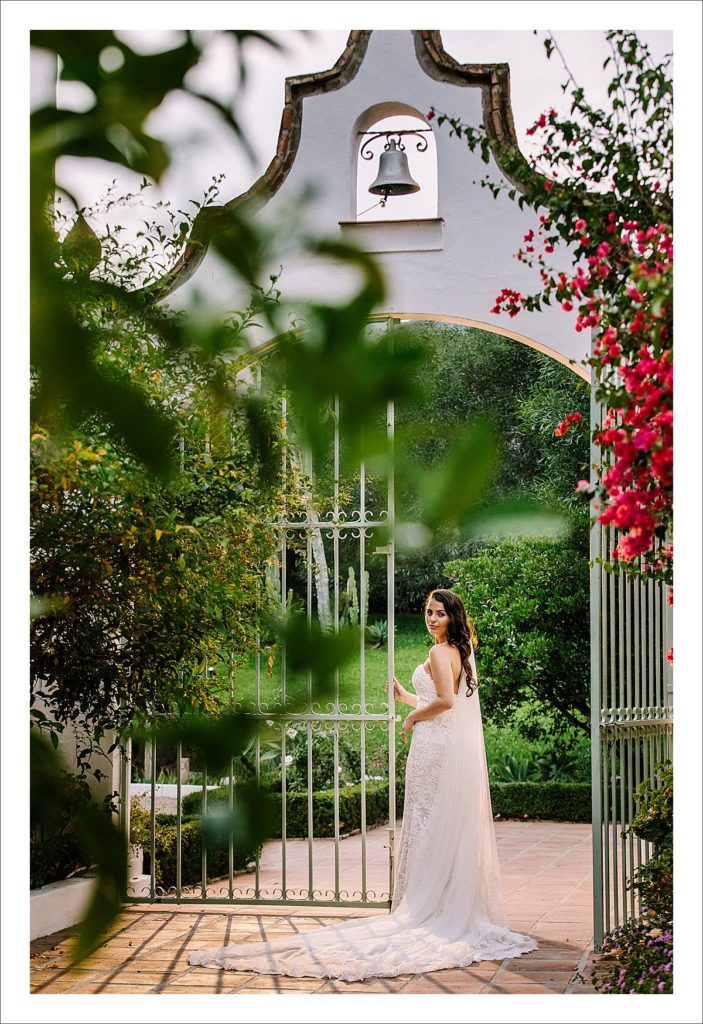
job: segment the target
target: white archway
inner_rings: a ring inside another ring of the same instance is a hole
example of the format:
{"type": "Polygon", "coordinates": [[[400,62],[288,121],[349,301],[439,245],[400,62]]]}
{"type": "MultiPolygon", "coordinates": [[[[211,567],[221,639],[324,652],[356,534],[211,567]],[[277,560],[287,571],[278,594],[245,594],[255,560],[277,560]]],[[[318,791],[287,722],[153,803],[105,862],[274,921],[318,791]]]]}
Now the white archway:
{"type": "Polygon", "coordinates": [[[375,313],[370,319],[375,320],[383,320],[391,317],[404,321],[428,321],[469,327],[482,330],[499,336],[506,337],[548,356],[568,368],[578,376],[587,381],[592,380],[589,370],[581,364],[571,360],[553,348],[528,336],[502,326],[498,326],[474,319],[460,316],[427,313],[407,312],[393,312],[375,313]]]}

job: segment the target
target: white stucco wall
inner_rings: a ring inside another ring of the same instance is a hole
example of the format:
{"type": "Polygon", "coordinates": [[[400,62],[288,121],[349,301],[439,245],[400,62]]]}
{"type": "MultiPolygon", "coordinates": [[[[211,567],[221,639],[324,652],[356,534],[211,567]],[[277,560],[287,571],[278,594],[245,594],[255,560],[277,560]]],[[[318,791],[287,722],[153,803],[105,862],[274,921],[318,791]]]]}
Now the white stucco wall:
{"type": "MultiPolygon", "coordinates": [[[[588,353],[590,338],[573,330],[573,318],[554,306],[539,313],[521,312],[517,318],[489,313],[503,286],[527,293],[539,290],[539,276],[517,261],[514,255],[530,227],[538,227],[536,215],[503,196],[496,199],[477,183],[488,171],[495,181],[503,178],[493,159],[488,165],[434,121],[438,165],[439,217],[443,218],[441,247],[437,246],[437,231],[425,231],[430,247],[423,249],[422,233],[393,223],[374,226],[373,250],[384,270],[388,294],[381,311],[466,319],[519,336],[566,359],[582,360],[588,353]],[[389,251],[380,252],[379,232],[387,232],[389,251]],[[403,230],[409,240],[407,249],[398,239],[403,230]]],[[[272,226],[293,217],[320,236],[357,238],[363,248],[365,235],[339,224],[354,218],[353,200],[355,125],[365,110],[381,102],[401,103],[424,113],[433,107],[476,125],[482,123],[481,90],[430,79],[417,61],[411,31],[375,31],[371,34],[365,59],[353,80],[338,90],[304,98],[301,139],[294,165],[279,191],[258,215],[272,226]],[[316,198],[306,203],[301,197],[312,189],[316,198]]],[[[277,251],[284,269],[280,282],[287,303],[297,299],[333,301],[349,295],[355,276],[326,260],[314,260],[282,242],[277,251]]],[[[178,306],[195,286],[224,309],[234,309],[238,298],[216,255],[210,252],[193,279],[171,298],[178,306]]],[[[408,157],[413,160],[413,148],[408,146],[408,157]]]]}

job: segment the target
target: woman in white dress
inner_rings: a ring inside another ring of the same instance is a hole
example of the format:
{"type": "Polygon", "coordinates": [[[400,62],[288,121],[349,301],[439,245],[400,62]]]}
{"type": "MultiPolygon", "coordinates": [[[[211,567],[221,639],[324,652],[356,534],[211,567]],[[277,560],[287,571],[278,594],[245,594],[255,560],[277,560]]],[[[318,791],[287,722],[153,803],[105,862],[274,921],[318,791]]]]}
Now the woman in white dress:
{"type": "Polygon", "coordinates": [[[425,599],[425,623],[434,640],[428,659],[413,671],[414,695],[394,679],[395,698],[413,707],[402,726],[402,739],[413,736],[406,766],[404,812],[398,852],[396,880],[390,914],[372,918],[354,919],[267,942],[249,942],[190,953],[190,964],[298,977],[332,977],[349,981],[419,973],[518,956],[537,948],[534,939],[507,929],[500,889],[500,875],[493,823],[473,646],[465,609],[459,597],[450,590],[436,589],[425,599]]]}

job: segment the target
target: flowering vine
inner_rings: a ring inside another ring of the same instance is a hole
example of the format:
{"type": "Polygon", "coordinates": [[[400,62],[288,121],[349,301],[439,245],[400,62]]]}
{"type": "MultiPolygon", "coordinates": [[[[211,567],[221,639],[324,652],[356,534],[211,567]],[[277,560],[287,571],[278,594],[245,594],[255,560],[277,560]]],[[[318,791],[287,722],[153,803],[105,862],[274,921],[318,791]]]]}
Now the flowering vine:
{"type": "MultiPolygon", "coordinates": [[[[575,489],[591,498],[600,523],[615,530],[616,541],[609,558],[630,573],[671,581],[673,556],[671,537],[673,505],[673,386],[672,89],[669,57],[655,65],[647,48],[633,32],[607,32],[611,53],[602,67],[612,67],[609,112],[591,106],[566,66],[571,99],[570,115],[560,117],[555,108],[541,114],[526,133],[540,148],[527,160],[515,145],[497,142],[481,127],[469,126],[445,114],[436,114],[438,125],[448,121],[452,133],[464,138],[472,150],[479,148],[486,163],[492,150],[508,180],[496,182],[487,177],[479,183],[497,197],[501,192],[538,214],[538,222],[525,234],[516,259],[537,271],[541,288],[529,295],[504,287],[490,312],[511,316],[557,303],[573,318],[576,332],[592,331],[593,342],[587,364],[592,367],[601,418],[592,435],[600,454],[596,485],[579,480],[575,489]],[[549,259],[559,245],[569,248],[571,270],[555,269],[549,259]]],[[[570,413],[553,430],[558,437],[581,426],[579,413],[570,413]]],[[[551,34],[544,40],[548,56],[559,49],[551,34]]]]}

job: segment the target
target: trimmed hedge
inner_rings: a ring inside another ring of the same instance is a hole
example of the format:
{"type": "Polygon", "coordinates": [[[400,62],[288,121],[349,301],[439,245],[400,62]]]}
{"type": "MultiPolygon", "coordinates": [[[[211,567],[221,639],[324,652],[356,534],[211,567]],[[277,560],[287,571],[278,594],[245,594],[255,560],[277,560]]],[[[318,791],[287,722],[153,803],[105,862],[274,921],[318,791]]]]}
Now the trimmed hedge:
{"type": "Polygon", "coordinates": [[[513,782],[511,783],[492,783],[490,787],[493,814],[505,819],[514,818],[523,818],[526,813],[530,819],[575,822],[590,822],[592,817],[591,796],[591,783],[531,782],[513,782]]]}
{"type": "MultiPolygon", "coordinates": [[[[155,873],[156,885],[167,888],[176,884],[177,829],[177,819],[175,815],[158,814],[156,822],[155,873]]],[[[181,881],[183,886],[197,884],[202,880],[201,852],[201,823],[198,818],[182,819],[181,832],[181,881]]],[[[140,844],[144,851],[144,873],[149,874],[151,870],[151,838],[150,815],[146,810],[132,809],[131,842],[140,844]]],[[[208,879],[221,877],[229,873],[229,845],[227,837],[215,841],[207,851],[207,871],[208,879]]],[[[256,846],[245,847],[235,841],[234,846],[234,871],[245,869],[248,863],[256,858],[256,846]]]]}
{"type": "MultiPolygon", "coordinates": [[[[490,783],[493,816],[505,819],[523,819],[526,814],[529,819],[578,822],[591,822],[591,783],[529,782],[490,783]]],[[[306,838],[308,834],[308,802],[306,792],[288,790],[286,802],[286,835],[290,838],[306,838]]],[[[339,833],[348,833],[361,828],[361,785],[341,787],[339,793],[339,833]]],[[[334,790],[318,790],[313,795],[313,836],[318,837],[334,837],[334,790]]],[[[370,827],[387,822],[388,801],[387,782],[367,782],[366,787],[366,825],[370,827]]],[[[229,800],[227,786],[208,793],[208,809],[229,800]]],[[[200,813],[200,794],[196,793],[185,798],[183,802],[183,814],[200,813]]],[[[396,782],[396,807],[398,815],[402,815],[404,800],[404,779],[398,778],[396,782]]],[[[280,777],[271,779],[267,789],[280,786],[280,777]]],[[[274,831],[271,838],[280,838],[280,827],[274,831]]],[[[274,792],[274,796],[280,797],[280,792],[274,792]]]]}
{"type": "MultiPolygon", "coordinates": [[[[339,791],[339,833],[348,833],[361,828],[361,785],[341,787],[339,791]]],[[[306,792],[288,791],[286,802],[286,833],[288,837],[304,838],[308,836],[308,801],[306,792]]],[[[334,789],[319,791],[313,794],[313,836],[318,837],[334,837],[334,789]]],[[[367,782],[366,787],[366,826],[371,827],[388,821],[388,785],[383,782],[367,782]]]]}
{"type": "MultiPolygon", "coordinates": [[[[290,838],[306,838],[308,834],[308,801],[306,791],[287,790],[286,799],[286,835],[290,838]]],[[[342,786],[339,791],[339,833],[347,833],[361,828],[361,784],[353,786],[342,786]]],[[[313,795],[313,836],[318,837],[333,837],[335,833],[334,826],[334,789],[317,790],[313,795]]],[[[368,827],[387,821],[388,789],[386,782],[366,782],[366,822],[368,827]]],[[[192,793],[182,800],[183,819],[198,820],[201,807],[201,793],[192,793]]],[[[227,805],[229,800],[229,788],[225,786],[208,792],[208,811],[219,805],[227,805]]],[[[262,780],[262,787],[280,801],[280,775],[266,781],[262,780]]],[[[280,811],[276,815],[279,826],[270,838],[281,838],[280,811]]]]}
{"type": "MultiPolygon", "coordinates": [[[[526,814],[529,819],[577,822],[591,822],[591,783],[530,782],[513,782],[509,783],[491,782],[490,787],[493,816],[505,819],[523,819],[526,814]]],[[[396,804],[398,815],[402,814],[404,802],[404,781],[398,778],[396,788],[396,804]]]]}
{"type": "MultiPolygon", "coordinates": [[[[187,819],[199,818],[201,814],[202,790],[186,794],[181,800],[182,818],[187,819]]],[[[207,791],[207,807],[209,812],[215,809],[226,809],[229,805],[229,786],[225,785],[207,791]]],[[[260,783],[261,790],[275,795],[280,791],[281,783],[281,777],[280,772],[272,772],[261,776],[260,783]]],[[[234,789],[234,799],[236,800],[237,787],[235,782],[234,789]]]]}

